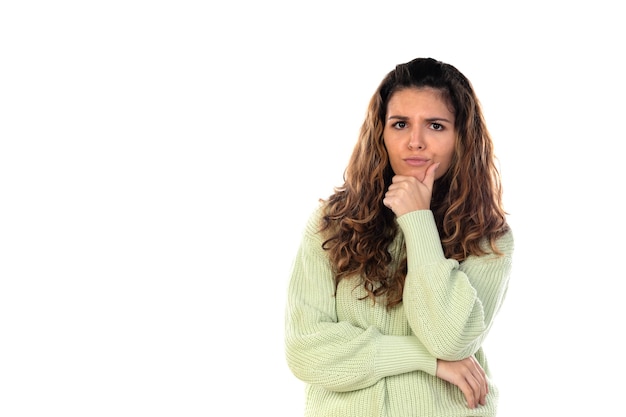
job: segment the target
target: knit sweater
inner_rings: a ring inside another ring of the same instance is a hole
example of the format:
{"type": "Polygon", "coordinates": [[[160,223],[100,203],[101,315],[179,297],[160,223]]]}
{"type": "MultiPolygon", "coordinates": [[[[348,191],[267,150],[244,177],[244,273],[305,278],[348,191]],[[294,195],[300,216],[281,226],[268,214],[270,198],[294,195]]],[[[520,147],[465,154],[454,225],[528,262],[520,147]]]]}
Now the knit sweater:
{"type": "Polygon", "coordinates": [[[324,239],[319,231],[321,208],[312,215],[306,227],[294,262],[288,289],[285,338],[287,363],[295,376],[305,382],[306,399],[305,417],[412,417],[495,416],[498,397],[497,389],[492,380],[482,345],[504,300],[510,274],[513,249],[513,237],[510,231],[498,240],[497,245],[504,255],[493,254],[487,244],[482,246],[491,253],[481,256],[471,256],[461,262],[445,258],[433,213],[429,209],[411,212],[396,218],[401,229],[389,249],[396,266],[406,253],[408,262],[402,303],[388,311],[382,299],[374,303],[368,297],[359,279],[343,279],[335,289],[334,277],[327,253],[321,247],[324,239]],[[473,354],[488,375],[489,385],[487,404],[470,410],[460,389],[436,376],[437,358],[450,361],[465,359],[473,354]]]}

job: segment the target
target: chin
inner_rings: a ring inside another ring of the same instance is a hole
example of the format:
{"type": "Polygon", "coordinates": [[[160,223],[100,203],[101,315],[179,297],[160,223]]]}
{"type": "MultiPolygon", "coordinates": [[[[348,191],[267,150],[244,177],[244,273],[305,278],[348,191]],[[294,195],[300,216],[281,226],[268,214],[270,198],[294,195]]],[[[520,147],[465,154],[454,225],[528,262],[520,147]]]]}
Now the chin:
{"type": "Polygon", "coordinates": [[[407,172],[406,176],[412,176],[416,178],[421,181],[422,181],[425,175],[425,170],[423,169],[418,169],[414,170],[411,170],[408,174],[407,172]]]}

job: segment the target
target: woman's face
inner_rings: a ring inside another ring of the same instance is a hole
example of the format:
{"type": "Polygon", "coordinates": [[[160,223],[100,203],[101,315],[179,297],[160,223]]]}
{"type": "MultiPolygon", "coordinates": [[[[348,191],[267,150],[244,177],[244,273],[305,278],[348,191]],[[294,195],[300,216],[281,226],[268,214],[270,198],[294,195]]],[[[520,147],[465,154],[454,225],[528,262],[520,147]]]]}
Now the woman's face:
{"type": "Polygon", "coordinates": [[[431,88],[415,88],[411,87],[393,93],[388,103],[383,135],[384,143],[388,153],[391,166],[395,175],[412,176],[422,181],[428,167],[434,163],[440,162],[436,172],[436,178],[440,178],[450,167],[454,152],[456,136],[454,115],[450,110],[448,104],[439,91],[431,88]]]}

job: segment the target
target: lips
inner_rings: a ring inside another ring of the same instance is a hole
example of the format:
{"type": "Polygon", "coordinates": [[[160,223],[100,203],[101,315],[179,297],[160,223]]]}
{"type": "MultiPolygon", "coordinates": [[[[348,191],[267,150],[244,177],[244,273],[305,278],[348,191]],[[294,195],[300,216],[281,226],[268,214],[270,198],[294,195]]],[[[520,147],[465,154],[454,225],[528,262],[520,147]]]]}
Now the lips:
{"type": "Polygon", "coordinates": [[[430,160],[426,158],[416,157],[411,157],[409,158],[405,158],[404,160],[408,165],[416,167],[420,167],[426,165],[429,161],[430,160]]]}

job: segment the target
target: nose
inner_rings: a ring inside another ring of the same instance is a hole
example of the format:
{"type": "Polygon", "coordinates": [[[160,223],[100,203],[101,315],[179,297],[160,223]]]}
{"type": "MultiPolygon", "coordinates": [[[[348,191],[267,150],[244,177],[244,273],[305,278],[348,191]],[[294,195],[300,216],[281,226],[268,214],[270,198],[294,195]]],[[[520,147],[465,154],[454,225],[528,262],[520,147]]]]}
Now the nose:
{"type": "Polygon", "coordinates": [[[425,148],[425,143],[422,132],[420,129],[413,129],[410,133],[408,147],[410,150],[417,149],[421,150],[425,148]]]}

